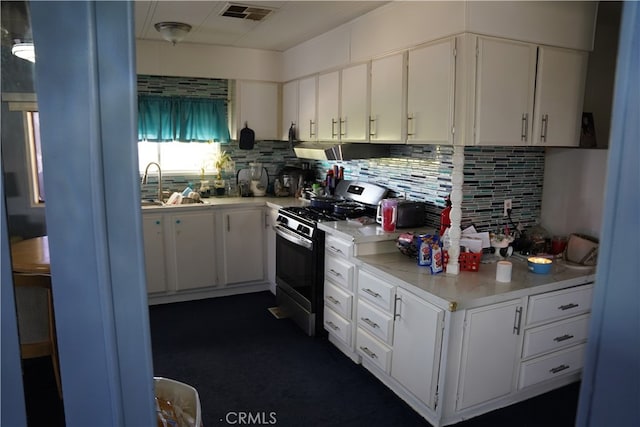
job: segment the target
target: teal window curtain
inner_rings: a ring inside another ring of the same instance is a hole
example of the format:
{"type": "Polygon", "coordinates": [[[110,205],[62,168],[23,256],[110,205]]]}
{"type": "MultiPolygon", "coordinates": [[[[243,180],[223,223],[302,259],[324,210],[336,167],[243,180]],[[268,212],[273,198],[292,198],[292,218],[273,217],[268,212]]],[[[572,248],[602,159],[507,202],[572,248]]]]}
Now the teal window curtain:
{"type": "Polygon", "coordinates": [[[168,97],[141,95],[138,98],[138,139],[157,142],[171,141],[175,140],[185,142],[205,142],[211,140],[227,144],[230,140],[230,136],[227,124],[227,116],[225,100],[220,99],[193,98],[179,97],[168,97]]]}

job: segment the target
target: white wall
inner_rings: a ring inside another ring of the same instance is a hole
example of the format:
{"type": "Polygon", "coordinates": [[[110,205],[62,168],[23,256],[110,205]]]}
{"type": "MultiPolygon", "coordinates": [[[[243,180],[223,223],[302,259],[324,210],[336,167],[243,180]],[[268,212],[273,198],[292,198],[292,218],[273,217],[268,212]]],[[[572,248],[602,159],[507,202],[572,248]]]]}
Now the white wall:
{"type": "Polygon", "coordinates": [[[387,4],[347,23],[336,29],[289,49],[283,53],[283,81],[289,80],[356,62],[364,61],[452,35],[468,32],[584,50],[592,50],[597,2],[540,2],[500,1],[496,2],[430,1],[400,1],[387,4]]]}
{"type": "Polygon", "coordinates": [[[275,81],[280,81],[282,73],[282,54],[278,52],[254,49],[238,48],[187,43],[179,43],[175,45],[165,41],[136,40],[136,65],[138,74],[191,77],[275,81]]]}
{"type": "Polygon", "coordinates": [[[565,235],[576,232],[600,237],[602,218],[608,150],[588,149],[572,149],[550,148],[546,150],[545,165],[545,172],[542,203],[542,225],[551,233],[555,235],[565,235]]]}

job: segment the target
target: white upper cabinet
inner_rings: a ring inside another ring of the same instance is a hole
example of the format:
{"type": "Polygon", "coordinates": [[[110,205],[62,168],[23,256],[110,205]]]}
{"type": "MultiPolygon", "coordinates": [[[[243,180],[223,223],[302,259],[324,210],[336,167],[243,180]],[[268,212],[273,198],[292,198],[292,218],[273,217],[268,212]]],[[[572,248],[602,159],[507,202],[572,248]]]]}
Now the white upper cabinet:
{"type": "Polygon", "coordinates": [[[319,141],[366,141],[368,137],[368,63],[348,67],[342,70],[318,75],[318,117],[317,132],[319,141]]]}
{"type": "Polygon", "coordinates": [[[476,145],[532,145],[555,146],[578,146],[588,57],[587,52],[517,42],[509,40],[477,37],[475,120],[474,141],[476,145]]]}
{"type": "Polygon", "coordinates": [[[533,110],[536,58],[536,45],[507,40],[477,37],[477,53],[475,115],[475,131],[474,140],[476,145],[527,145],[532,138],[530,129],[533,118],[533,110]]]}
{"type": "Polygon", "coordinates": [[[313,76],[304,79],[300,79],[298,83],[298,139],[302,141],[312,141],[317,139],[317,116],[316,112],[317,94],[317,76],[313,76]]]}
{"type": "Polygon", "coordinates": [[[292,81],[283,84],[282,89],[282,114],[281,133],[280,140],[288,140],[289,130],[293,122],[296,131],[296,135],[297,137],[298,123],[298,112],[299,108],[298,101],[299,81],[292,81]]]}
{"type": "Polygon", "coordinates": [[[391,142],[400,143],[404,142],[404,133],[405,101],[406,73],[405,61],[406,55],[402,53],[374,60],[371,64],[371,97],[370,138],[371,142],[382,142],[387,143],[391,142]]]}
{"type": "Polygon", "coordinates": [[[451,38],[408,51],[407,127],[407,143],[453,144],[454,111],[456,60],[455,50],[456,46],[456,38],[451,38]]]}
{"type": "Polygon", "coordinates": [[[323,141],[339,140],[339,135],[340,113],[339,109],[340,95],[340,75],[339,71],[319,75],[318,80],[318,109],[317,107],[318,121],[317,128],[318,140],[323,141]]]}
{"type": "Polygon", "coordinates": [[[279,112],[280,108],[278,100],[278,91],[279,87],[278,83],[251,81],[236,81],[235,108],[235,128],[232,132],[232,138],[238,139],[240,130],[246,125],[254,131],[256,140],[277,140],[281,137],[278,131],[279,125],[279,112]]]}
{"type": "Polygon", "coordinates": [[[587,52],[540,46],[538,53],[538,64],[536,82],[536,94],[534,116],[533,138],[532,143],[537,145],[552,146],[579,146],[585,82],[586,78],[588,56],[587,52]]]}
{"type": "Polygon", "coordinates": [[[368,98],[369,82],[368,78],[369,74],[368,63],[364,63],[346,68],[341,71],[341,91],[340,101],[341,115],[339,125],[339,129],[340,139],[344,141],[368,141],[368,98]]]}

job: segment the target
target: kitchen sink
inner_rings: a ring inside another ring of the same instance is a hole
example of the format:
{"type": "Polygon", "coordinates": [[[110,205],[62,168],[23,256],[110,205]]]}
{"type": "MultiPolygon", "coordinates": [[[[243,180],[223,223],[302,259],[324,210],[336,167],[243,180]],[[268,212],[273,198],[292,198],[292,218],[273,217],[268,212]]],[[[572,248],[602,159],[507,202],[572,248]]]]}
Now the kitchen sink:
{"type": "Polygon", "coordinates": [[[141,206],[145,207],[146,206],[162,206],[165,204],[161,201],[156,199],[155,200],[147,199],[142,199],[141,202],[141,206]]]}

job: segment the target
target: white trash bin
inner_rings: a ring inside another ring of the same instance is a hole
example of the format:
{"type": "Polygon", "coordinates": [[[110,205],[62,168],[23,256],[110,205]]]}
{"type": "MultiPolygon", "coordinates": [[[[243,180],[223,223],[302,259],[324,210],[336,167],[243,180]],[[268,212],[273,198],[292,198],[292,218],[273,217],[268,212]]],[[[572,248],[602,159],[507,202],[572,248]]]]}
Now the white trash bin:
{"type": "Polygon", "coordinates": [[[178,407],[194,421],[189,427],[203,427],[201,416],[201,408],[199,396],[197,390],[193,387],[187,384],[170,379],[161,377],[154,377],[155,396],[159,399],[163,399],[172,403],[173,407],[178,407]]]}

